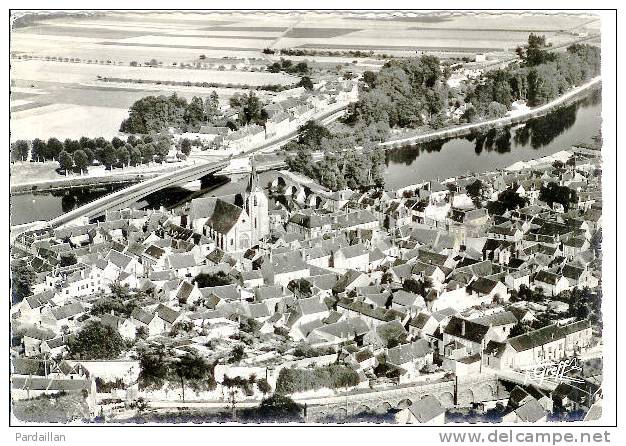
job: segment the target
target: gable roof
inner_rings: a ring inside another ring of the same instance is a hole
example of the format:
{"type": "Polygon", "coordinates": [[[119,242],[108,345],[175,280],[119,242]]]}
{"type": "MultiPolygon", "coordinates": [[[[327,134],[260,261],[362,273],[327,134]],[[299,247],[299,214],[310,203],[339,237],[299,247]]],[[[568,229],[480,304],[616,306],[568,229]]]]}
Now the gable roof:
{"type": "Polygon", "coordinates": [[[508,342],[515,350],[519,352],[524,351],[550,343],[563,338],[570,334],[581,331],[590,327],[590,322],[587,320],[584,320],[563,326],[556,325],[556,324],[547,326],[509,339],[508,342]]]}
{"type": "Polygon", "coordinates": [[[445,412],[445,410],[439,400],[435,396],[429,395],[419,400],[414,402],[408,409],[415,418],[421,423],[425,423],[431,420],[445,412]]]}
{"type": "Polygon", "coordinates": [[[215,203],[215,207],[211,216],[207,221],[206,225],[210,226],[212,229],[221,234],[226,234],[234,227],[243,211],[243,209],[233,204],[227,202],[219,198],[215,203]]]}
{"type": "Polygon", "coordinates": [[[448,323],[444,331],[445,334],[468,340],[475,343],[481,343],[488,331],[490,327],[485,325],[474,322],[472,320],[468,320],[453,316],[448,323]]]}
{"type": "Polygon", "coordinates": [[[160,304],[157,308],[155,312],[157,316],[168,323],[173,324],[179,316],[181,312],[178,312],[162,304],[160,304]]]}

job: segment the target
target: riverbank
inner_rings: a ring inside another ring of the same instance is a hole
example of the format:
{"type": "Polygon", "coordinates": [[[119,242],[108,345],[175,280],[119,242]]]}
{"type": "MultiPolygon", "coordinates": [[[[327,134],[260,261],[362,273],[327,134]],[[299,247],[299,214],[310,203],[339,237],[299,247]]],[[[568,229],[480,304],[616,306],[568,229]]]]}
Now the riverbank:
{"type": "Polygon", "coordinates": [[[50,191],[73,188],[139,182],[184,167],[198,163],[213,162],[222,158],[213,153],[202,156],[194,157],[193,153],[187,160],[180,160],[175,163],[165,163],[161,164],[153,163],[146,165],[131,166],[107,171],[104,166],[90,166],[88,172],[81,174],[71,174],[67,176],[63,176],[57,173],[58,161],[48,161],[43,163],[33,162],[16,162],[11,165],[11,177],[10,194],[17,194],[50,191]]]}
{"type": "Polygon", "coordinates": [[[599,76],[592,79],[584,84],[569,91],[555,100],[541,106],[532,108],[526,112],[518,114],[514,116],[507,116],[491,120],[451,127],[434,131],[380,143],[380,146],[386,148],[394,148],[427,142],[437,139],[442,139],[453,138],[467,135],[476,132],[483,132],[495,128],[511,125],[520,124],[533,118],[542,116],[557,108],[569,105],[601,85],[601,77],[599,76]]]}

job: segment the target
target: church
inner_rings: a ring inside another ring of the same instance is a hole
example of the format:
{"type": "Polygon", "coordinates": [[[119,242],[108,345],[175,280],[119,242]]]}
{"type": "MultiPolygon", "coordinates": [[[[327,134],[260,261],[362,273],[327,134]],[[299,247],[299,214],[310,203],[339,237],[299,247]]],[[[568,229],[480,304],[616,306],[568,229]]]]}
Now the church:
{"type": "Polygon", "coordinates": [[[212,238],[216,243],[217,247],[226,252],[232,253],[243,252],[256,245],[269,234],[268,198],[258,183],[258,176],[253,162],[250,178],[245,193],[232,196],[217,198],[213,197],[194,199],[191,204],[190,211],[190,218],[192,226],[195,232],[200,233],[212,238]]]}

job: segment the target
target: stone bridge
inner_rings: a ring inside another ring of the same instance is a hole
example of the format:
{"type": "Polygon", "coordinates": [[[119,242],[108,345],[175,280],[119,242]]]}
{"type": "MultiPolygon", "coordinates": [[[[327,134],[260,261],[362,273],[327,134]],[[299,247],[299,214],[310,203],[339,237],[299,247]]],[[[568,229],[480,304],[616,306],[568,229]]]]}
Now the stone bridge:
{"type": "Polygon", "coordinates": [[[282,170],[275,173],[274,177],[267,185],[272,192],[286,196],[291,197],[299,203],[310,207],[317,208],[321,208],[332,192],[327,190],[309,178],[288,171],[282,170]]]}
{"type": "Polygon", "coordinates": [[[468,407],[475,403],[481,403],[495,401],[502,387],[495,374],[482,374],[474,377],[462,377],[455,379],[430,383],[400,385],[386,389],[376,389],[330,397],[310,399],[296,399],[301,404],[307,403],[307,416],[310,420],[321,419],[327,416],[335,416],[339,417],[363,413],[374,413],[383,414],[392,409],[402,409],[408,407],[414,402],[428,396],[435,396],[445,408],[458,407],[468,407]]]}

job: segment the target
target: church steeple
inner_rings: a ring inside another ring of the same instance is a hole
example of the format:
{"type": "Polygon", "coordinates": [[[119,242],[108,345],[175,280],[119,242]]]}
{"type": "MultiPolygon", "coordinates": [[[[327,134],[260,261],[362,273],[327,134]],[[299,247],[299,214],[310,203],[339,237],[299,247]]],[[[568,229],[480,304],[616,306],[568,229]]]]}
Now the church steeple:
{"type": "Polygon", "coordinates": [[[251,172],[246,195],[245,208],[250,218],[251,228],[251,236],[252,246],[256,245],[262,239],[269,234],[269,205],[267,197],[262,189],[259,185],[259,181],[257,173],[255,160],[253,156],[250,161],[251,165],[251,172]]]}
{"type": "Polygon", "coordinates": [[[255,160],[254,155],[253,155],[250,160],[251,168],[251,172],[247,189],[248,193],[258,189],[259,188],[258,181],[258,177],[256,169],[255,160]]]}

